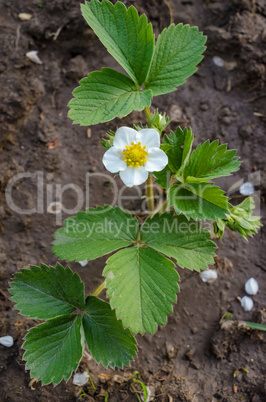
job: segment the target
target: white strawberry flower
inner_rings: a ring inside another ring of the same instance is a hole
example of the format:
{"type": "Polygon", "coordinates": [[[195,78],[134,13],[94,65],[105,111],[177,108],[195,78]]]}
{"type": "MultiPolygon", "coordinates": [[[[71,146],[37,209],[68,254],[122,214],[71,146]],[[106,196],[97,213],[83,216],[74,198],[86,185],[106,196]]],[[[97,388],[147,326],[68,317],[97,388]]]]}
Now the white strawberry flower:
{"type": "Polygon", "coordinates": [[[122,127],[117,130],[114,138],[112,147],[106,151],[103,157],[103,163],[107,170],[113,173],[119,172],[120,177],[126,186],[130,187],[144,183],[148,179],[149,172],[160,171],[164,169],[168,162],[168,158],[164,151],[160,149],[160,136],[156,129],[143,129],[139,131],[126,127],[122,127]]]}

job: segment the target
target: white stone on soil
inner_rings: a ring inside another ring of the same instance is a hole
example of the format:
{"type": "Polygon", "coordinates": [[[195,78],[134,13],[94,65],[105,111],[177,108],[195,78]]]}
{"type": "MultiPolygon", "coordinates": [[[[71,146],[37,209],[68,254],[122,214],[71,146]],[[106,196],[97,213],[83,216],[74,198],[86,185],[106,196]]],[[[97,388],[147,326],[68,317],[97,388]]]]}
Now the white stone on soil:
{"type": "Polygon", "coordinates": [[[217,271],[214,269],[208,269],[206,270],[201,272],[200,275],[201,278],[203,282],[205,282],[210,283],[215,281],[218,277],[217,271]]]}
{"type": "Polygon", "coordinates": [[[245,196],[249,196],[253,194],[254,194],[255,190],[253,184],[249,182],[246,182],[242,184],[239,189],[240,194],[244,195],[245,196]]]}
{"type": "Polygon", "coordinates": [[[246,312],[251,311],[254,305],[254,303],[252,299],[248,296],[243,296],[245,297],[242,297],[241,301],[241,305],[246,312]]]}
{"type": "Polygon", "coordinates": [[[212,60],[215,65],[219,67],[223,67],[225,63],[223,59],[218,56],[214,56],[212,60]]]}
{"type": "Polygon", "coordinates": [[[258,282],[253,278],[249,278],[245,284],[245,291],[250,295],[256,295],[258,293],[259,287],[258,282]]]}
{"type": "Polygon", "coordinates": [[[33,50],[28,52],[27,51],[26,56],[27,58],[36,64],[40,64],[39,65],[43,64],[38,55],[38,52],[35,50],[33,50]]]}
{"type": "Polygon", "coordinates": [[[82,386],[86,384],[88,382],[89,378],[89,376],[87,372],[82,372],[84,373],[75,373],[73,377],[73,384],[78,386],[82,386]]]}
{"type": "Polygon", "coordinates": [[[8,336],[4,336],[0,337],[0,344],[6,347],[12,347],[14,343],[14,340],[12,336],[6,335],[8,336]]]}

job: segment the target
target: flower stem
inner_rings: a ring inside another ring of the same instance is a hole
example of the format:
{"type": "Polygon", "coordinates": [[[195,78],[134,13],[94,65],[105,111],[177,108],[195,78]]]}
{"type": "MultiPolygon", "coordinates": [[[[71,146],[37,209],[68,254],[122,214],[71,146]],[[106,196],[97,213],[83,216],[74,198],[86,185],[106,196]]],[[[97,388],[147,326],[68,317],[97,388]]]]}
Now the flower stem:
{"type": "MultiPolygon", "coordinates": [[[[154,199],[153,186],[153,182],[151,174],[150,173],[146,182],[146,188],[147,204],[149,212],[155,211],[154,210],[154,199]]],[[[148,124],[150,127],[150,119],[151,115],[150,108],[146,107],[144,109],[147,119],[148,124]]]]}
{"type": "Polygon", "coordinates": [[[148,121],[148,125],[150,122],[151,113],[149,107],[145,107],[144,110],[146,117],[148,121]]]}
{"type": "Polygon", "coordinates": [[[161,207],[161,205],[156,209],[154,210],[152,216],[150,217],[152,217],[156,214],[158,214],[156,213],[162,214],[167,211],[168,207],[169,207],[169,203],[168,200],[165,200],[165,201],[161,207]]]}
{"type": "Polygon", "coordinates": [[[146,182],[146,186],[147,204],[149,212],[155,211],[154,210],[154,202],[153,185],[152,176],[150,173],[146,182]]]}
{"type": "Polygon", "coordinates": [[[105,281],[103,281],[100,285],[92,294],[92,296],[96,296],[96,297],[104,290],[105,286],[105,281]]]}

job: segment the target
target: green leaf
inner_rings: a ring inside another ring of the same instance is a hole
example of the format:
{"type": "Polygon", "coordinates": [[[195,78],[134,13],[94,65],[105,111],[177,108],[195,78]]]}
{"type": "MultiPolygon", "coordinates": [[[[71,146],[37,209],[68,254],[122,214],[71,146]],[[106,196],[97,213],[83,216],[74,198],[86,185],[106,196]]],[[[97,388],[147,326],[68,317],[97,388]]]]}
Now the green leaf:
{"type": "Polygon", "coordinates": [[[169,138],[166,134],[163,141],[173,146],[167,153],[168,159],[168,163],[170,170],[175,174],[180,168],[187,160],[190,154],[192,146],[193,141],[193,137],[191,129],[184,128],[183,131],[179,126],[175,132],[170,132],[169,138]]]}
{"type": "Polygon", "coordinates": [[[178,24],[176,27],[173,23],[169,28],[164,29],[157,41],[149,74],[145,83],[145,87],[151,89],[154,96],[163,94],[174,91],[177,87],[184,83],[188,77],[195,73],[197,64],[201,61],[203,57],[202,54],[205,48],[206,37],[195,27],[191,27],[188,25],[178,24]]]}
{"type": "Polygon", "coordinates": [[[171,184],[171,180],[173,176],[173,174],[168,165],[161,171],[157,172],[153,172],[153,174],[156,178],[156,183],[165,189],[167,189],[169,188],[171,184]]]}
{"type": "Polygon", "coordinates": [[[26,361],[26,369],[31,371],[31,377],[37,377],[37,379],[42,381],[44,386],[52,382],[55,386],[64,379],[67,381],[70,377],[73,371],[77,369],[80,361],[82,357],[85,345],[82,324],[82,316],[78,316],[71,314],[52,319],[33,328],[29,332],[26,336],[26,341],[23,346],[26,351],[23,356],[26,361]]]}
{"type": "Polygon", "coordinates": [[[86,301],[85,313],[83,319],[83,323],[86,341],[89,349],[92,355],[98,363],[100,362],[105,366],[116,367],[121,367],[124,365],[128,365],[136,353],[136,343],[135,338],[131,335],[130,331],[124,329],[120,320],[117,320],[115,313],[110,307],[109,303],[103,301],[93,296],[89,296],[86,301]]]}
{"type": "Polygon", "coordinates": [[[134,82],[128,77],[121,73],[109,68],[104,68],[100,71],[96,71],[91,73],[80,81],[80,86],[73,91],[74,98],[69,103],[70,110],[69,117],[73,120],[74,124],[87,125],[97,124],[111,120],[116,117],[121,117],[125,116],[134,110],[141,110],[151,105],[152,92],[149,90],[138,91],[134,82]]]}
{"type": "Polygon", "coordinates": [[[92,0],[91,2],[87,2],[81,6],[82,13],[87,22],[91,27],[112,56],[116,59],[134,81],[141,87],[145,80],[150,66],[154,48],[154,36],[152,26],[147,20],[145,15],[139,16],[137,10],[132,6],[127,9],[122,2],[117,2],[114,6],[110,1],[104,0],[100,2],[97,0],[92,0]]]}
{"type": "Polygon", "coordinates": [[[183,170],[189,159],[192,147],[193,141],[193,137],[191,129],[184,128],[183,131],[179,126],[175,132],[170,132],[169,136],[165,135],[164,137],[164,141],[162,145],[170,146],[171,147],[165,150],[168,157],[168,164],[162,171],[158,172],[154,172],[155,177],[157,178],[156,182],[164,188],[166,189],[170,187],[171,181],[171,176],[179,171],[183,170]]]}
{"type": "Polygon", "coordinates": [[[112,208],[109,206],[95,208],[90,208],[85,212],[78,212],[77,216],[73,218],[68,218],[64,223],[65,227],[58,230],[55,234],[54,246],[52,250],[59,257],[68,261],[74,260],[79,261],[88,259],[92,260],[116,250],[130,245],[137,240],[138,232],[138,221],[128,212],[124,211],[118,207],[112,208]]]}
{"type": "Polygon", "coordinates": [[[188,183],[184,185],[175,185],[170,188],[168,195],[170,205],[174,207],[177,214],[182,213],[188,218],[204,220],[209,219],[214,220],[217,218],[225,218],[227,212],[229,207],[228,198],[224,196],[224,192],[218,187],[213,185],[213,183],[188,183]]]}
{"type": "Polygon", "coordinates": [[[65,269],[58,263],[55,268],[49,267],[42,263],[40,267],[33,266],[29,269],[23,269],[19,272],[15,274],[14,279],[11,284],[10,292],[13,296],[11,300],[17,303],[16,308],[21,311],[21,314],[26,315],[31,318],[46,319],[52,318],[73,312],[78,308],[83,308],[85,304],[84,285],[77,273],[74,274],[68,267],[65,269]]]}
{"type": "Polygon", "coordinates": [[[252,329],[266,331],[266,325],[261,324],[252,322],[245,322],[245,323],[247,327],[252,329]]]}
{"type": "Polygon", "coordinates": [[[176,293],[178,289],[177,281],[179,277],[172,262],[157,252],[151,249],[140,247],[134,247],[121,250],[109,258],[103,273],[106,278],[106,287],[111,306],[116,310],[117,317],[121,319],[124,326],[130,329],[134,334],[147,332],[151,334],[155,332],[158,324],[162,325],[166,323],[167,315],[172,313],[173,309],[172,305],[176,300],[176,293]]]}
{"type": "Polygon", "coordinates": [[[145,242],[146,246],[150,247],[176,260],[179,266],[198,271],[202,269],[206,269],[209,264],[214,264],[214,252],[217,246],[213,242],[209,240],[210,236],[210,232],[206,230],[201,229],[200,222],[188,221],[183,215],[175,216],[171,213],[165,213],[161,215],[157,214],[152,218],[148,218],[144,223],[141,229],[141,242],[145,242]]]}
{"type": "Polygon", "coordinates": [[[211,144],[209,140],[198,146],[194,152],[190,155],[189,161],[184,170],[184,178],[186,182],[203,182],[208,180],[231,175],[231,173],[237,171],[239,167],[240,162],[236,156],[235,157],[236,151],[234,150],[227,150],[227,146],[224,144],[220,146],[217,140],[212,142],[211,144]]]}

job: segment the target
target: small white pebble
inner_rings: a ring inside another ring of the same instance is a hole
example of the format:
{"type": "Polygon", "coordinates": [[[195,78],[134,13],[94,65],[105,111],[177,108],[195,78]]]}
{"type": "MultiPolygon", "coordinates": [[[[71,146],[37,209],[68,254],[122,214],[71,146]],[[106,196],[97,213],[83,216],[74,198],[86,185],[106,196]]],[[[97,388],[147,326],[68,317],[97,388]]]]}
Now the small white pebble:
{"type": "Polygon", "coordinates": [[[214,56],[212,60],[215,65],[219,67],[223,67],[225,63],[223,59],[218,56],[214,56]]]}
{"type": "Polygon", "coordinates": [[[19,19],[22,21],[27,21],[31,19],[32,18],[32,14],[26,13],[21,13],[19,14],[18,15],[19,19]]]}
{"type": "Polygon", "coordinates": [[[33,62],[37,64],[43,64],[38,55],[38,52],[34,50],[32,51],[30,51],[26,53],[26,57],[33,62]]]}
{"type": "Polygon", "coordinates": [[[47,212],[51,214],[57,214],[61,212],[62,210],[62,203],[60,202],[54,202],[50,203],[50,204],[47,209],[47,212]]]}
{"type": "Polygon", "coordinates": [[[255,190],[253,184],[249,182],[246,182],[242,184],[239,189],[240,194],[247,196],[249,196],[253,194],[254,194],[255,190]]]}
{"type": "Polygon", "coordinates": [[[258,293],[259,287],[258,283],[254,278],[249,278],[245,284],[245,291],[250,295],[256,295],[258,293]]]}
{"type": "Polygon", "coordinates": [[[241,303],[242,308],[243,306],[244,311],[251,311],[254,305],[254,303],[252,299],[248,296],[244,296],[243,298],[242,296],[241,303]]]}
{"type": "Polygon", "coordinates": [[[88,382],[89,378],[89,376],[87,372],[82,372],[84,373],[75,373],[73,377],[73,384],[78,386],[82,386],[86,384],[88,382]]]}
{"type": "Polygon", "coordinates": [[[0,337],[0,344],[6,347],[12,347],[14,343],[14,340],[12,336],[7,335],[7,336],[0,337]]]}
{"type": "Polygon", "coordinates": [[[79,264],[83,267],[87,265],[89,260],[85,260],[81,261],[78,261],[79,264]]]}
{"type": "Polygon", "coordinates": [[[215,281],[218,277],[217,271],[214,269],[208,269],[206,270],[201,272],[200,275],[201,278],[203,282],[205,282],[210,283],[215,281]]]}

